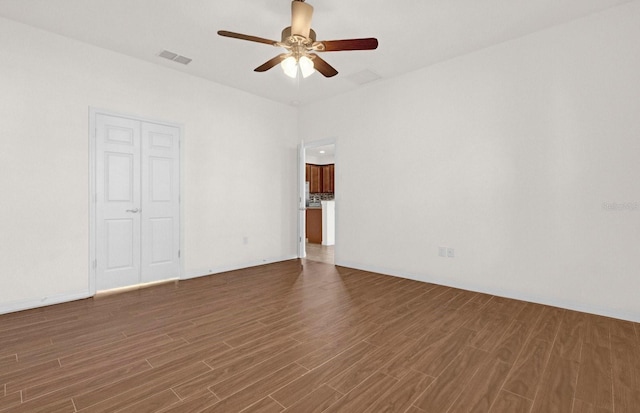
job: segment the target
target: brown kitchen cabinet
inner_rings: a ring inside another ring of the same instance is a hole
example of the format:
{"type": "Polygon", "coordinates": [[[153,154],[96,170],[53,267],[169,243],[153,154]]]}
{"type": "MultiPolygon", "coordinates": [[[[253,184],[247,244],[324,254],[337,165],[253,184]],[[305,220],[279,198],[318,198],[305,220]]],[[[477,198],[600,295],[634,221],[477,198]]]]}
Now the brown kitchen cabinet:
{"type": "Polygon", "coordinates": [[[322,208],[311,208],[306,210],[306,237],[309,243],[320,244],[322,243],[322,208]]]}
{"type": "Polygon", "coordinates": [[[334,164],[324,165],[306,164],[305,173],[306,171],[306,179],[309,183],[309,193],[334,193],[334,171],[335,169],[334,164]]]}
{"type": "Polygon", "coordinates": [[[322,165],[306,164],[306,179],[309,183],[309,189],[310,193],[318,193],[322,192],[322,165]]]}
{"type": "Polygon", "coordinates": [[[334,163],[329,165],[324,165],[322,168],[322,192],[327,193],[334,193],[334,163]]]}

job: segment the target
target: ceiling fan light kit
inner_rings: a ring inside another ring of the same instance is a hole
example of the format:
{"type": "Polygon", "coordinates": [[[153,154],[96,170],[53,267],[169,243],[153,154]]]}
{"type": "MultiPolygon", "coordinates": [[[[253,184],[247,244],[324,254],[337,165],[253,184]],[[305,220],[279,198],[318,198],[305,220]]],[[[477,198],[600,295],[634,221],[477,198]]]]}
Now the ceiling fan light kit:
{"type": "Polygon", "coordinates": [[[315,70],[313,62],[308,56],[303,56],[299,58],[298,63],[301,72],[303,77],[305,78],[309,76],[315,72],[315,70]]]}
{"type": "Polygon", "coordinates": [[[291,26],[285,28],[282,32],[280,42],[263,38],[222,30],[217,32],[221,36],[262,43],[284,48],[286,52],[275,57],[253,70],[257,72],[264,72],[279,64],[286,75],[293,78],[297,77],[298,70],[305,79],[316,71],[327,77],[333,77],[339,72],[314,52],[323,52],[351,50],[372,50],[377,48],[379,42],[374,38],[351,39],[327,41],[316,41],[316,32],[310,27],[313,13],[313,7],[302,0],[293,0],[291,7],[291,26]]]}

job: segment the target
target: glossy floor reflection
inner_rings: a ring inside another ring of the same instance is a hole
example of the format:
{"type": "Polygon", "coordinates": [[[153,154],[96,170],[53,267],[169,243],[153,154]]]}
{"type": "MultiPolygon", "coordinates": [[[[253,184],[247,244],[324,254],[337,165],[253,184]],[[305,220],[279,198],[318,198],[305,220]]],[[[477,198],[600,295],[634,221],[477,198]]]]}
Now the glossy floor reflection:
{"type": "Polygon", "coordinates": [[[306,243],[306,260],[325,263],[330,264],[334,264],[334,246],[325,246],[320,244],[306,243]]]}

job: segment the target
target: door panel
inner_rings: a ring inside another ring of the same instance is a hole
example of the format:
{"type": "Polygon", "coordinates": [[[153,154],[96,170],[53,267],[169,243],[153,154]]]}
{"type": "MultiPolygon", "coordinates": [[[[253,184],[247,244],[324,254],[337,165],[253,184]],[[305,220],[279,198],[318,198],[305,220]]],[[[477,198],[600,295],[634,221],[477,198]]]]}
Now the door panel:
{"type": "Polygon", "coordinates": [[[169,218],[156,218],[154,219],[150,219],[150,237],[151,241],[150,264],[152,265],[169,263],[173,261],[173,240],[173,219],[169,218]]]}
{"type": "Polygon", "coordinates": [[[134,269],[134,247],[133,243],[134,237],[134,219],[107,219],[105,222],[105,237],[104,241],[106,249],[106,255],[107,259],[105,268],[107,271],[123,269],[134,269]]]}
{"type": "Polygon", "coordinates": [[[105,202],[133,202],[133,189],[134,185],[133,180],[133,172],[134,162],[132,154],[112,153],[105,153],[105,173],[106,185],[105,202]]]}
{"type": "Polygon", "coordinates": [[[143,189],[142,200],[144,207],[144,212],[142,216],[142,238],[147,241],[142,244],[142,282],[148,282],[179,277],[179,128],[153,123],[143,123],[142,128],[143,155],[142,162],[142,175],[143,189]]]}
{"type": "Polygon", "coordinates": [[[149,159],[149,164],[150,170],[149,179],[150,201],[153,202],[171,202],[173,197],[172,191],[173,185],[173,159],[153,157],[149,159]]]}
{"type": "Polygon", "coordinates": [[[297,170],[298,174],[298,193],[299,197],[298,210],[298,257],[303,259],[306,255],[306,246],[305,241],[306,235],[305,231],[306,223],[306,182],[307,168],[304,142],[301,142],[298,146],[298,166],[297,170]]]}
{"type": "Polygon", "coordinates": [[[140,207],[140,123],[132,120],[103,115],[96,115],[96,232],[96,253],[97,265],[96,290],[103,290],[138,284],[140,280],[140,215],[137,211],[140,207]]]}

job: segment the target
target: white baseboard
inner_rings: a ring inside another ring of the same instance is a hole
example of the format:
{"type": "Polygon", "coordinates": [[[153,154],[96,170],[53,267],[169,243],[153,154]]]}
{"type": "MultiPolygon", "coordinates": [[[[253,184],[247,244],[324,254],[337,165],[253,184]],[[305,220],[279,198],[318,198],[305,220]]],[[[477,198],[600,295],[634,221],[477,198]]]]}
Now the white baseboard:
{"type": "Polygon", "coordinates": [[[0,304],[0,314],[4,314],[42,307],[52,305],[88,298],[93,295],[87,291],[82,292],[42,297],[38,299],[31,299],[22,301],[18,301],[5,304],[0,304]]]}
{"type": "MultiPolygon", "coordinates": [[[[495,289],[491,290],[481,285],[468,285],[460,283],[453,283],[423,274],[417,274],[341,260],[334,265],[424,282],[426,282],[488,294],[562,308],[635,322],[640,322],[640,314],[602,308],[584,303],[565,301],[536,296],[517,291],[495,289]]],[[[76,293],[64,294],[8,303],[0,305],[0,314],[4,314],[53,305],[88,298],[92,296],[91,292],[86,291],[76,293]]],[[[297,259],[297,255],[288,256],[225,266],[213,266],[206,269],[186,271],[183,279],[190,279],[215,274],[279,262],[297,259]]]]}
{"type": "MultiPolygon", "coordinates": [[[[0,314],[4,314],[53,305],[92,297],[94,294],[88,291],[50,296],[7,303],[0,303],[0,314]]],[[[290,260],[297,259],[296,255],[275,258],[249,262],[226,266],[213,266],[207,269],[187,271],[181,279],[187,279],[246,268],[290,260]]],[[[125,290],[142,288],[149,285],[136,285],[123,289],[119,289],[108,291],[102,291],[97,293],[103,294],[125,290]]],[[[169,280],[163,280],[157,283],[173,282],[174,278],[169,280]]],[[[150,283],[151,286],[156,283],[150,283]]]]}
{"type": "Polygon", "coordinates": [[[247,268],[290,260],[297,259],[297,255],[292,255],[290,256],[286,256],[268,259],[259,260],[223,266],[212,266],[205,269],[189,270],[185,271],[182,279],[190,279],[215,274],[247,268]]]}
{"type": "Polygon", "coordinates": [[[397,277],[436,284],[460,289],[482,293],[545,305],[597,315],[635,322],[640,322],[640,314],[632,312],[619,311],[578,302],[558,300],[553,298],[532,295],[522,291],[518,291],[498,289],[489,289],[485,286],[477,284],[452,283],[451,280],[444,280],[440,278],[426,274],[419,274],[372,266],[348,261],[344,262],[335,263],[335,265],[397,277]]]}

